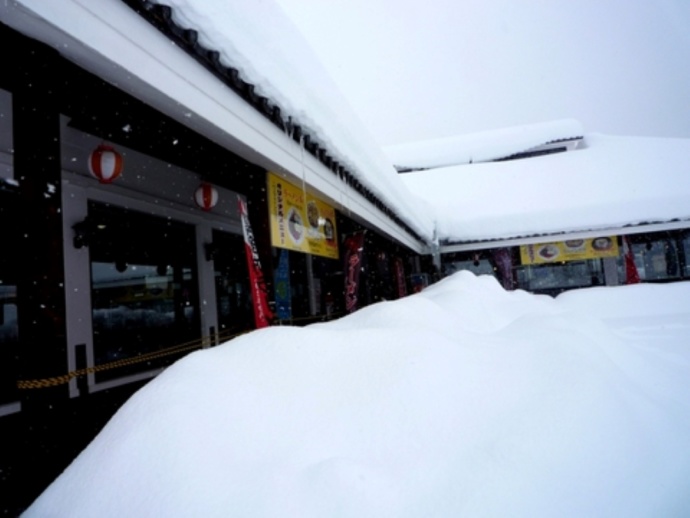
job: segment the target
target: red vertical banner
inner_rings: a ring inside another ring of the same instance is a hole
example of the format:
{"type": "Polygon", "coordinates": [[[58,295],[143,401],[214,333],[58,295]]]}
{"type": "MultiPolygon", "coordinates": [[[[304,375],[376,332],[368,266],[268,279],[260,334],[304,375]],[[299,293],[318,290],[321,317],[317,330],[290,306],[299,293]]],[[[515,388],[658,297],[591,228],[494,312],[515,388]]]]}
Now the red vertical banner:
{"type": "Polygon", "coordinates": [[[507,290],[511,290],[515,289],[515,284],[513,274],[513,265],[512,256],[509,248],[497,248],[492,251],[491,256],[492,261],[499,283],[507,290]]]}
{"type": "Polygon", "coordinates": [[[624,256],[626,277],[625,284],[636,284],[641,282],[640,276],[634,261],[634,254],[630,245],[630,241],[624,235],[622,238],[623,242],[624,256]]]}
{"type": "Polygon", "coordinates": [[[358,306],[359,278],[361,269],[363,245],[364,245],[364,231],[360,231],[352,234],[346,238],[344,243],[345,251],[345,308],[347,313],[354,312],[358,306]]]}
{"type": "Polygon", "coordinates": [[[238,200],[245,245],[246,254],[250,280],[250,287],[254,309],[255,323],[257,329],[269,326],[273,317],[268,304],[267,291],[264,277],[262,271],[254,237],[249,221],[247,208],[242,198],[238,195],[238,200]]]}

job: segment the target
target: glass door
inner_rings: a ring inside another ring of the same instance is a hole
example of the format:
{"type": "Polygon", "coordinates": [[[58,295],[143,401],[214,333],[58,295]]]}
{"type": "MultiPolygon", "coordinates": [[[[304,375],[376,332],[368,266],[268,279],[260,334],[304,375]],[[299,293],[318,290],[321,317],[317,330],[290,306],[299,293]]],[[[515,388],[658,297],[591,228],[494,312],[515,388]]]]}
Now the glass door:
{"type": "Polygon", "coordinates": [[[181,222],[96,202],[89,202],[88,216],[94,365],[111,365],[113,367],[96,373],[96,383],[155,369],[168,365],[190,350],[188,346],[200,340],[200,332],[194,226],[181,222]]]}

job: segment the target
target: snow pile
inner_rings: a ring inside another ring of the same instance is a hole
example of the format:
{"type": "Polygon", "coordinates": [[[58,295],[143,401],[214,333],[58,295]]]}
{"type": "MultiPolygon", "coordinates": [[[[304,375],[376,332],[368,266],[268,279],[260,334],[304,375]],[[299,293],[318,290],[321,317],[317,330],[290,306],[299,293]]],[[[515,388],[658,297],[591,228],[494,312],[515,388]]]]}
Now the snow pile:
{"type": "Polygon", "coordinates": [[[218,50],[222,64],[238,69],[243,79],[255,85],[257,94],[264,95],[280,107],[283,116],[300,125],[341,163],[423,237],[430,238],[433,233],[433,221],[425,210],[421,208],[424,204],[405,188],[397,176],[397,172],[325,70],[310,47],[279,6],[271,0],[254,1],[249,9],[244,2],[229,2],[222,0],[155,0],[159,3],[171,6],[173,19],[180,26],[197,30],[199,44],[209,49],[218,50]]]}
{"type": "Polygon", "coordinates": [[[401,178],[410,189],[435,207],[439,238],[451,241],[465,241],[506,238],[558,232],[617,228],[627,225],[690,218],[690,177],[687,173],[687,164],[690,159],[690,139],[676,139],[633,137],[619,137],[590,134],[585,137],[586,149],[520,160],[466,165],[402,174],[401,178]]]}
{"type": "Polygon", "coordinates": [[[541,145],[556,141],[581,137],[585,134],[583,128],[578,121],[571,119],[565,119],[537,124],[517,126],[488,131],[385,147],[384,151],[397,168],[406,170],[427,169],[501,159],[517,153],[524,152],[541,145]]]}
{"type": "Polygon", "coordinates": [[[412,297],[371,306],[338,321],[301,328],[270,328],[249,334],[215,348],[194,353],[176,363],[132,397],[100,434],[24,515],[28,516],[301,517],[540,516],[682,516],[690,512],[690,283],[630,286],[573,291],[558,298],[503,291],[494,279],[460,272],[412,297]]]}

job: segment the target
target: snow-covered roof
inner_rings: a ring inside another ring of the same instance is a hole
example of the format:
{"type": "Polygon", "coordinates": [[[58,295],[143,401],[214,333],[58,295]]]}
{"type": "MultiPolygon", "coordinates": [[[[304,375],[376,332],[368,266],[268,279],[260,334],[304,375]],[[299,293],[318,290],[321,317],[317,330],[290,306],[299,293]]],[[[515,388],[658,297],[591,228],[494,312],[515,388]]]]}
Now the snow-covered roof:
{"type": "Polygon", "coordinates": [[[471,242],[594,230],[620,229],[633,225],[679,221],[686,227],[690,225],[690,139],[623,137],[589,134],[585,136],[586,147],[570,152],[519,160],[465,165],[404,174],[400,175],[407,186],[434,207],[440,240],[452,243],[471,242]]]}
{"type": "Polygon", "coordinates": [[[582,138],[584,131],[580,122],[573,119],[564,119],[535,124],[518,126],[424,141],[400,144],[384,148],[385,153],[399,171],[413,171],[503,159],[548,144],[576,140],[582,138]]]}
{"type": "Polygon", "coordinates": [[[219,64],[237,70],[244,81],[251,83],[256,95],[264,96],[280,109],[282,116],[323,147],[332,158],[347,169],[353,177],[387,205],[408,225],[423,238],[429,239],[433,233],[432,222],[418,207],[420,202],[397,180],[397,172],[344,98],[311,49],[277,4],[267,1],[255,3],[249,10],[245,4],[214,0],[195,2],[184,0],[148,0],[144,3],[169,6],[173,22],[196,33],[195,42],[217,53],[219,64]]]}
{"type": "Polygon", "coordinates": [[[0,4],[2,22],[57,49],[63,56],[246,159],[291,180],[303,182],[309,190],[354,219],[363,222],[419,252],[424,252],[433,235],[433,221],[422,208],[423,203],[400,182],[397,172],[336,87],[309,46],[278,5],[271,0],[255,1],[250,8],[243,2],[170,0],[100,0],[97,6],[86,0],[63,0],[58,3],[39,0],[20,0],[0,4]],[[218,77],[216,68],[242,86],[244,97],[218,77]],[[320,147],[316,155],[297,134],[296,128],[320,147]],[[278,116],[287,124],[274,124],[278,116]],[[176,25],[171,30],[166,15],[176,25]],[[257,102],[246,103],[246,96],[257,102]]]}
{"type": "Polygon", "coordinates": [[[572,141],[583,136],[581,123],[569,119],[401,146],[397,150],[420,162],[407,163],[435,170],[400,175],[331,81],[314,54],[278,6],[270,0],[254,3],[250,9],[241,2],[165,0],[180,37],[174,44],[143,19],[161,4],[148,0],[102,0],[96,9],[88,0],[64,0],[59,3],[36,0],[18,0],[0,5],[3,21],[55,47],[68,58],[130,92],[175,119],[259,165],[298,178],[339,208],[423,253],[419,238],[429,243],[434,235],[446,242],[472,242],[597,229],[617,228],[648,222],[664,222],[690,219],[690,177],[682,172],[690,157],[690,140],[610,137],[586,134],[584,147],[575,151],[515,161],[479,163],[483,160],[495,160],[554,142],[572,141]],[[270,119],[276,112],[260,113],[214,76],[197,64],[205,59],[226,71],[237,71],[249,95],[267,99],[291,125],[279,128],[270,119]],[[303,148],[289,131],[297,125],[350,172],[346,179],[303,148]],[[375,203],[366,196],[367,192],[376,195],[375,203]],[[179,49],[188,42],[193,51],[179,49]]]}

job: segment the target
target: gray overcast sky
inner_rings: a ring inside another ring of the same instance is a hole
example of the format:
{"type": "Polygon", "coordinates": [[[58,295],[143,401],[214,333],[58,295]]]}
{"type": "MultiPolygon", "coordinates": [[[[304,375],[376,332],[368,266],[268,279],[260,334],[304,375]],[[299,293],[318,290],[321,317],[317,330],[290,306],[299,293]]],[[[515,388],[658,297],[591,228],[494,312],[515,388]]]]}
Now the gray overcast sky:
{"type": "Polygon", "coordinates": [[[586,131],[610,134],[690,138],[690,0],[487,0],[275,0],[295,23],[358,114],[381,146],[572,117],[581,121],[586,131]]]}

